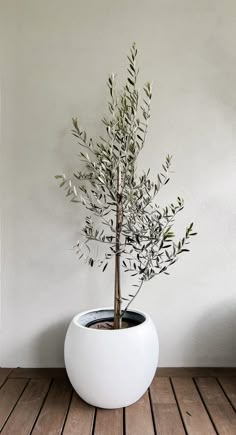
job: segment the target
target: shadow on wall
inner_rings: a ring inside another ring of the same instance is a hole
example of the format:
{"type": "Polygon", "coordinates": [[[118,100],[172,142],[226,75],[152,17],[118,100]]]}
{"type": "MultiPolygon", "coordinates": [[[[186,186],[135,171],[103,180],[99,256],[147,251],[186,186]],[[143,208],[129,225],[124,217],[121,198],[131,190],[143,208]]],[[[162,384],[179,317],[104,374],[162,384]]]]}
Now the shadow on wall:
{"type": "MultiPolygon", "coordinates": [[[[220,304],[215,305],[200,318],[193,329],[189,331],[185,339],[186,343],[185,353],[183,356],[183,360],[188,362],[187,365],[197,367],[205,366],[213,367],[222,366],[236,367],[236,299],[229,301],[224,301],[220,304]]],[[[71,315],[58,322],[44,330],[35,341],[34,357],[38,362],[38,366],[45,367],[45,365],[53,367],[64,367],[64,341],[67,329],[73,316],[71,315]]]]}
{"type": "Polygon", "coordinates": [[[46,365],[49,367],[64,367],[64,343],[66,332],[72,318],[72,316],[69,316],[44,330],[35,341],[35,360],[38,361],[38,367],[45,367],[46,365]]]}
{"type": "Polygon", "coordinates": [[[185,357],[187,361],[191,360],[192,366],[198,367],[203,366],[209,366],[213,367],[222,366],[236,366],[236,300],[221,301],[223,302],[214,306],[203,315],[189,335],[187,348],[185,357]]]}

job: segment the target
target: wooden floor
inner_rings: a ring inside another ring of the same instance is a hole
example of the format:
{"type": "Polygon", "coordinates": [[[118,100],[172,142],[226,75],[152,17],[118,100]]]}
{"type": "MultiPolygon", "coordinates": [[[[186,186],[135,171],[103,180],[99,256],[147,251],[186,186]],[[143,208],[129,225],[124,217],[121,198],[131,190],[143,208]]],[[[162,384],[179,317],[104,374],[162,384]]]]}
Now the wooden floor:
{"type": "Polygon", "coordinates": [[[236,435],[236,369],[159,369],[150,388],[138,402],[131,406],[124,409],[110,410],[95,409],[82,401],[73,390],[66,376],[64,369],[0,369],[0,431],[2,435],[57,435],[61,434],[68,435],[185,435],[209,435],[213,434],[236,435]]]}

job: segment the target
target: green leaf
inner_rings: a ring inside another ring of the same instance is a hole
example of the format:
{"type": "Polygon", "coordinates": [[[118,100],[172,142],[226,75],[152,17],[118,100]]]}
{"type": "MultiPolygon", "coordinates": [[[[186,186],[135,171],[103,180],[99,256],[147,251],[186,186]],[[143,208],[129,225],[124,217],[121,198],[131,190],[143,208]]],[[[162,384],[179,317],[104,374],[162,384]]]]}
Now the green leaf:
{"type": "Polygon", "coordinates": [[[102,271],[104,272],[106,269],[108,265],[108,261],[103,268],[102,271]]]}
{"type": "Polygon", "coordinates": [[[134,81],[129,78],[128,77],[128,81],[133,87],[135,85],[134,81]]]}

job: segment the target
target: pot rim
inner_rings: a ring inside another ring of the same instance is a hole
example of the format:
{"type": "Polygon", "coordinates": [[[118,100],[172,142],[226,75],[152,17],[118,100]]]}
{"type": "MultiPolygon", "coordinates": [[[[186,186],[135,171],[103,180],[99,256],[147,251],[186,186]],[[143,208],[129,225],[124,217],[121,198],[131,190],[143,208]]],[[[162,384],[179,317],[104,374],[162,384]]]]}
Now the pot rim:
{"type": "Polygon", "coordinates": [[[73,325],[77,327],[77,328],[84,329],[92,333],[104,333],[102,334],[109,333],[107,334],[114,333],[119,334],[123,333],[123,334],[128,332],[128,330],[130,334],[132,330],[136,330],[136,328],[140,328],[145,326],[152,321],[150,317],[146,312],[139,310],[131,309],[133,310],[128,310],[127,313],[131,313],[130,312],[139,314],[143,316],[145,320],[141,323],[137,325],[133,326],[129,328],[119,329],[99,329],[89,328],[79,323],[79,319],[84,315],[94,312],[105,311],[114,311],[114,307],[100,307],[98,308],[94,308],[89,310],[85,310],[75,315],[72,320],[73,325]]]}

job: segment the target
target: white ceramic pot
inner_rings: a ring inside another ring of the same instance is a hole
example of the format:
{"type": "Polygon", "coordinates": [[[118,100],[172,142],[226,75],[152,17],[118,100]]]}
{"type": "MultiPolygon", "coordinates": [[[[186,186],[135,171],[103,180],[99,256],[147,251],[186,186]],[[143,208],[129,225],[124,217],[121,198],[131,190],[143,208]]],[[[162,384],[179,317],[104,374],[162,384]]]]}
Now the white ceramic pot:
{"type": "Polygon", "coordinates": [[[151,383],[157,369],[159,349],[158,338],[155,326],[149,315],[140,311],[130,311],[126,314],[126,318],[132,319],[138,324],[127,329],[111,330],[92,329],[85,326],[90,322],[100,319],[113,318],[113,309],[109,308],[100,309],[82,312],[74,317],[70,324],[66,335],[64,352],[66,369],[72,385],[80,397],[90,404],[102,408],[116,408],[128,406],[137,401],[145,392],[151,383]]]}

